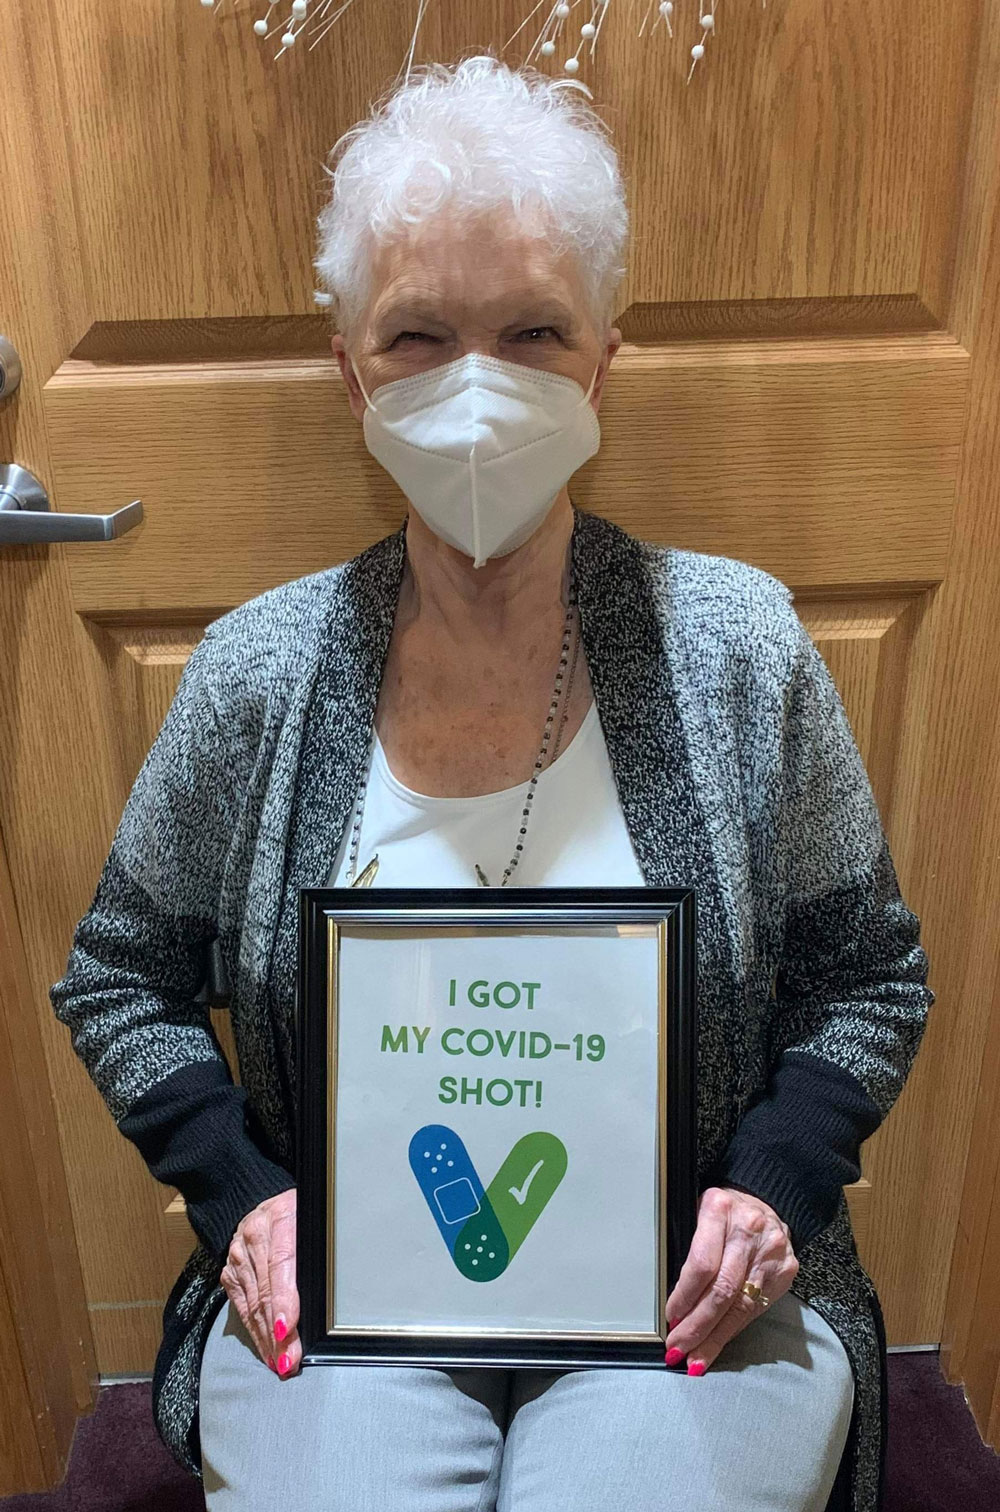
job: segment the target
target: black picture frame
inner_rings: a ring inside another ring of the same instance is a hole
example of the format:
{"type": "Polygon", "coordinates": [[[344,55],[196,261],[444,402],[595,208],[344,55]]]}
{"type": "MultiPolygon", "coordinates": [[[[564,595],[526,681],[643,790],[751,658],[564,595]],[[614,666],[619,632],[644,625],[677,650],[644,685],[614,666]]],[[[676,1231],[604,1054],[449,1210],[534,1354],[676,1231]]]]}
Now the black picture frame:
{"type": "Polygon", "coordinates": [[[642,1338],[495,1336],[470,1328],[467,1335],[383,1331],[377,1334],[327,1329],[330,1278],[328,1270],[331,1182],[328,1168],[329,1040],[331,985],[331,923],[386,925],[529,926],[656,922],[662,928],[660,1022],[665,1031],[666,1221],[659,1226],[666,1259],[661,1269],[661,1302],[674,1286],[689,1249],[697,1221],[696,1086],[697,1048],[696,897],[694,888],[353,888],[309,887],[300,889],[296,1011],[297,1279],[304,1366],[327,1363],[401,1364],[447,1366],[536,1366],[549,1369],[599,1367],[663,1367],[667,1321],[661,1317],[660,1334],[642,1338]]]}

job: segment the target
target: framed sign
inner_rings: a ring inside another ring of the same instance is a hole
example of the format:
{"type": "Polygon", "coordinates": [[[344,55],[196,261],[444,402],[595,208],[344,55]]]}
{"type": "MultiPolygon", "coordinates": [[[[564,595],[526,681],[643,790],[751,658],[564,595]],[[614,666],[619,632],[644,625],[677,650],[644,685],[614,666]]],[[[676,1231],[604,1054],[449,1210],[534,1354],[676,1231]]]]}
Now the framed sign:
{"type": "Polygon", "coordinates": [[[301,888],[297,1001],[297,1269],[303,1362],[585,1366],[664,1365],[665,1305],[694,1234],[697,1206],[695,1069],[696,1065],[695,896],[692,889],[519,888],[301,888]]]}

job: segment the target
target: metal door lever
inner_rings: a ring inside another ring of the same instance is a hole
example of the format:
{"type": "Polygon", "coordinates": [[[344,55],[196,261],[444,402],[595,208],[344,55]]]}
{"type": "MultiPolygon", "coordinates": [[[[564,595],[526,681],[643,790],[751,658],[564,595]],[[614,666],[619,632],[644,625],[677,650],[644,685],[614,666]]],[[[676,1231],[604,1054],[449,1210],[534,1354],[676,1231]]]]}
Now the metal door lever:
{"type": "Polygon", "coordinates": [[[137,499],[110,514],[64,513],[52,510],[45,487],[30,471],[15,464],[0,465],[0,545],[79,541],[111,540],[119,537],[139,524],[144,517],[141,500],[137,499]]]}

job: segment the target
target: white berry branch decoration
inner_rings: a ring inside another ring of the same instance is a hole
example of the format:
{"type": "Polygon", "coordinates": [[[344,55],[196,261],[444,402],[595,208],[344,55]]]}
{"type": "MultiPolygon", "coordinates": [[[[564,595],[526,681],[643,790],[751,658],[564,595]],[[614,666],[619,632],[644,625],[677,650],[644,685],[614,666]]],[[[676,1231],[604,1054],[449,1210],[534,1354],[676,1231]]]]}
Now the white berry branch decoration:
{"type": "MultiPolygon", "coordinates": [[[[708,42],[717,35],[717,0],[610,0],[537,0],[516,30],[501,47],[501,56],[535,23],[535,33],[523,61],[538,66],[540,60],[553,60],[571,77],[579,73],[583,54],[593,59],[609,12],[638,23],[637,37],[651,41],[658,34],[672,43],[678,24],[677,9],[696,17],[700,35],[690,48],[691,61],[686,80],[689,84],[699,62],[705,57],[708,42]]],[[[319,44],[349,10],[362,0],[289,0],[259,0],[268,8],[253,21],[253,31],[261,40],[279,38],[278,59],[302,38],[309,37],[308,50],[319,44]]],[[[411,41],[401,71],[408,78],[417,53],[418,41],[425,14],[433,0],[412,0],[415,10],[411,41]]],[[[217,12],[223,8],[225,0],[200,0],[202,7],[217,12]]],[[[233,0],[233,9],[239,8],[240,0],[233,0]]],[[[370,8],[377,0],[368,0],[370,8]]]]}

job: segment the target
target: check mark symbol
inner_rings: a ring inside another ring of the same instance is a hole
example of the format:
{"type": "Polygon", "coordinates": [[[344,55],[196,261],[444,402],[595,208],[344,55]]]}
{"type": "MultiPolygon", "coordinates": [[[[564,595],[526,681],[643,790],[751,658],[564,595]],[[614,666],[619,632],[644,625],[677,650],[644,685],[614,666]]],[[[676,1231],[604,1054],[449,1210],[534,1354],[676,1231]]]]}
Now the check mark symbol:
{"type": "Polygon", "coordinates": [[[527,1198],[530,1185],[544,1163],[544,1159],[540,1159],[535,1164],[521,1187],[513,1186],[508,1189],[510,1194],[518,1203],[523,1205],[527,1198]]]}

